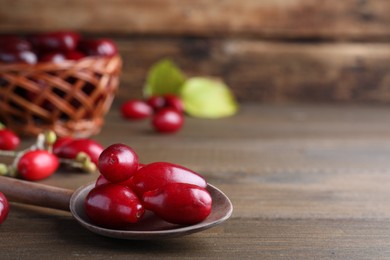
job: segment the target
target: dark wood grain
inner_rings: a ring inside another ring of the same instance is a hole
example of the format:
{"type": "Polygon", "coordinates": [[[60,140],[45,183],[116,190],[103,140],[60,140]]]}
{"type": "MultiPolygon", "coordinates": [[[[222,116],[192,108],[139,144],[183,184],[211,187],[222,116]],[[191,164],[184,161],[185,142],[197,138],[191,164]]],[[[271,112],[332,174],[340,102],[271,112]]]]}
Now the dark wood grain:
{"type": "Polygon", "coordinates": [[[279,103],[294,102],[373,103],[389,103],[390,99],[389,85],[390,81],[390,45],[386,43],[294,43],[241,39],[204,39],[198,38],[180,39],[166,38],[162,39],[137,37],[130,40],[126,39],[116,39],[124,61],[124,66],[119,93],[121,99],[140,97],[147,73],[152,64],[163,58],[172,58],[188,76],[210,75],[223,78],[231,88],[239,100],[244,101],[279,103]]]}
{"type": "Polygon", "coordinates": [[[154,63],[164,58],[170,58],[176,63],[188,77],[195,76],[212,76],[222,78],[231,88],[238,100],[243,101],[277,103],[299,102],[304,103],[322,102],[333,103],[390,103],[390,43],[360,43],[356,42],[342,43],[298,43],[243,39],[219,38],[208,39],[200,38],[180,38],[132,37],[128,38],[114,37],[123,60],[123,71],[121,77],[118,100],[122,102],[130,98],[142,98],[143,88],[149,70],[154,63]]]}
{"type": "MultiPolygon", "coordinates": [[[[387,107],[369,106],[290,105],[286,106],[243,104],[238,116],[216,120],[207,120],[187,118],[184,129],[175,135],[160,135],[152,132],[148,121],[126,122],[120,118],[117,103],[110,112],[103,130],[96,138],[106,146],[116,142],[122,142],[132,146],[138,153],[142,162],[167,161],[178,163],[202,173],[208,181],[224,191],[234,205],[233,217],[224,224],[203,232],[180,238],[145,242],[115,240],[96,235],[82,228],[67,212],[52,210],[12,203],[9,217],[0,227],[0,250],[4,259],[43,258],[61,259],[82,258],[104,259],[155,258],[187,257],[273,259],[386,259],[390,252],[390,193],[388,186],[390,179],[390,132],[390,118],[387,107]]],[[[96,178],[98,174],[84,174],[62,170],[41,183],[70,189],[74,189],[96,178]]],[[[25,146],[33,140],[24,140],[25,146]]]]}
{"type": "Polygon", "coordinates": [[[75,1],[14,0],[0,2],[0,33],[30,33],[65,29],[78,31],[89,37],[110,37],[116,40],[125,63],[121,81],[120,98],[124,99],[140,97],[148,68],[159,59],[168,57],[176,61],[188,75],[209,75],[221,77],[226,81],[240,101],[279,103],[313,102],[340,103],[389,103],[390,65],[390,17],[388,13],[390,2],[386,0],[367,1],[363,0],[314,0],[265,0],[221,1],[161,0],[139,1],[115,0],[111,1],[95,0],[75,1]]]}
{"type": "Polygon", "coordinates": [[[270,38],[343,39],[388,39],[390,35],[390,19],[388,15],[390,4],[387,0],[366,1],[346,0],[342,1],[334,0],[323,1],[303,0],[278,1],[272,0],[246,0],[240,1],[228,0],[218,1],[164,0],[136,1],[116,0],[107,2],[102,0],[97,1],[89,0],[84,1],[68,0],[53,1],[37,0],[32,2],[28,0],[14,0],[0,2],[0,31],[28,30],[40,31],[67,28],[90,32],[118,33],[152,35],[192,35],[201,36],[230,35],[241,35],[270,38]]]}

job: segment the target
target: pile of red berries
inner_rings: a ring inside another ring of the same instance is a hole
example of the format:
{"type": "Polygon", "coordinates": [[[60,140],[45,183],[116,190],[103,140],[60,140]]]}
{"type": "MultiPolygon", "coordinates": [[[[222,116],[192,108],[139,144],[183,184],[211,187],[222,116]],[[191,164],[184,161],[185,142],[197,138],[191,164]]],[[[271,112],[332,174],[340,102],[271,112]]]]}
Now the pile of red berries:
{"type": "Polygon", "coordinates": [[[131,120],[138,120],[152,117],[152,125],[154,129],[158,132],[165,133],[172,133],[176,132],[182,128],[184,121],[184,106],[182,101],[179,96],[173,95],[166,95],[162,96],[153,96],[145,100],[132,99],[124,103],[121,107],[121,112],[124,119],[131,120]]]}
{"type": "Polygon", "coordinates": [[[128,225],[140,221],[144,215],[145,210],[149,210],[162,219],[168,222],[181,225],[189,225],[201,222],[211,213],[212,199],[206,188],[208,184],[203,177],[197,173],[180,165],[164,162],[156,162],[145,165],[139,164],[139,157],[132,148],[123,144],[113,144],[104,150],[101,154],[98,161],[98,168],[101,174],[97,180],[95,186],[88,194],[85,200],[85,212],[92,222],[106,228],[124,228],[128,225]]]}
{"type": "Polygon", "coordinates": [[[57,63],[66,60],[78,60],[87,56],[113,56],[117,54],[117,48],[113,41],[109,39],[83,39],[80,34],[70,31],[60,31],[58,32],[52,32],[29,35],[23,37],[15,35],[0,35],[0,63],[18,63],[35,64],[39,62],[53,62],[57,63]]]}
{"type": "Polygon", "coordinates": [[[41,180],[49,177],[56,172],[61,163],[73,167],[79,168],[85,171],[91,172],[95,171],[99,156],[104,149],[102,145],[94,140],[85,138],[80,139],[67,137],[57,139],[55,133],[51,131],[38,135],[36,142],[28,148],[21,151],[13,151],[19,146],[20,140],[18,136],[9,129],[4,128],[0,130],[0,155],[14,157],[12,165],[6,165],[0,162],[0,175],[15,177],[19,177],[26,180],[33,181],[41,180]]]}

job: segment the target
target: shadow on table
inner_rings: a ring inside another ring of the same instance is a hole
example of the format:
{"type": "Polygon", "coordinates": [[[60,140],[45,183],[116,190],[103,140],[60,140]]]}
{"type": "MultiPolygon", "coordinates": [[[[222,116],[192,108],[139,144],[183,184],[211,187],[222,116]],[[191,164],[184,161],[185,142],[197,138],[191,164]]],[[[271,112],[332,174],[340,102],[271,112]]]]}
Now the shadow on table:
{"type": "Polygon", "coordinates": [[[121,255],[130,254],[134,255],[173,256],[180,254],[185,255],[188,250],[205,247],[204,242],[198,239],[199,234],[195,234],[183,237],[177,238],[153,240],[124,240],[106,237],[94,233],[81,226],[68,212],[20,204],[17,203],[12,205],[15,217],[21,221],[33,221],[35,226],[32,226],[30,231],[35,238],[37,243],[51,243],[51,251],[56,251],[56,247],[60,248],[61,254],[92,256],[97,258],[110,255],[121,255]]]}
{"type": "Polygon", "coordinates": [[[151,240],[127,240],[105,237],[94,233],[86,229],[80,225],[73,219],[62,219],[64,218],[52,220],[56,221],[58,234],[67,243],[72,244],[77,247],[81,246],[87,248],[97,250],[96,253],[102,253],[105,251],[114,251],[117,253],[127,253],[131,252],[135,253],[150,254],[156,255],[157,251],[159,255],[168,253],[176,254],[196,247],[197,242],[193,236],[189,236],[178,238],[151,240]]]}

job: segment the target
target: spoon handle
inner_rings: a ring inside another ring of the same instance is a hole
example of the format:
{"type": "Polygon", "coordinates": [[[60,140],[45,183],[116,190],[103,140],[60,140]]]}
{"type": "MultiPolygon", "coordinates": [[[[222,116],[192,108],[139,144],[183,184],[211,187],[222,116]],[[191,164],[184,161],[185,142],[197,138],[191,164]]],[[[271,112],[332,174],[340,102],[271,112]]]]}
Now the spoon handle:
{"type": "Polygon", "coordinates": [[[69,211],[69,204],[73,191],[71,190],[36,183],[20,180],[13,178],[0,176],[0,192],[4,193],[5,196],[12,201],[39,206],[57,209],[69,211]]]}

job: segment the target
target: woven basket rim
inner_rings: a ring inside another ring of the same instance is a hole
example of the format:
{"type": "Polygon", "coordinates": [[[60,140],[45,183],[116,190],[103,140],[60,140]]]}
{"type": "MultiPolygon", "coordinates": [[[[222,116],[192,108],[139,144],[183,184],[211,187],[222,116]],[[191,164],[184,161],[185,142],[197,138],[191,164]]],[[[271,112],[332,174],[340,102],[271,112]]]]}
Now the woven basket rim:
{"type": "Polygon", "coordinates": [[[0,62],[0,72],[9,71],[22,71],[26,72],[35,71],[58,70],[62,70],[70,68],[76,66],[80,68],[90,66],[90,64],[95,62],[99,60],[106,61],[121,59],[120,55],[118,54],[113,56],[87,56],[82,58],[78,60],[66,60],[59,62],[39,62],[35,64],[18,63],[14,63],[10,64],[0,62]]]}

